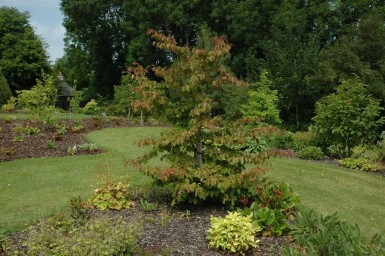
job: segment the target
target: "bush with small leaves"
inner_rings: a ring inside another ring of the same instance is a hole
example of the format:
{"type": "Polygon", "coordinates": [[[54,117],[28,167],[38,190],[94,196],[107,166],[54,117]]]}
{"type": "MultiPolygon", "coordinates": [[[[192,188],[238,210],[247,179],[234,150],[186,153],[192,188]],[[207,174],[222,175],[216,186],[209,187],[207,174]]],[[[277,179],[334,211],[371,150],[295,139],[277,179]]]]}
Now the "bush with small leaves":
{"type": "Polygon", "coordinates": [[[11,238],[6,240],[3,246],[6,255],[38,255],[42,256],[57,255],[136,255],[136,240],[140,233],[140,228],[138,224],[133,222],[129,223],[121,218],[110,218],[106,216],[94,218],[84,222],[79,222],[69,217],[64,216],[49,219],[31,227],[25,231],[26,236],[19,237],[17,242],[11,238]],[[18,244],[24,244],[21,249],[18,244]]]}
{"type": "Polygon", "coordinates": [[[222,250],[228,253],[240,253],[242,254],[253,247],[257,247],[259,240],[255,239],[255,235],[258,230],[252,223],[251,217],[247,216],[242,216],[236,212],[231,212],[223,218],[217,217],[210,217],[211,226],[208,232],[207,238],[209,241],[209,247],[219,250],[222,250]]]}
{"type": "Polygon", "coordinates": [[[95,115],[99,113],[99,107],[96,101],[97,100],[91,99],[85,106],[83,110],[83,113],[87,115],[95,115]]]}
{"type": "Polygon", "coordinates": [[[296,151],[297,156],[302,159],[317,160],[321,160],[325,158],[325,156],[321,148],[319,147],[312,146],[308,146],[296,151]]]}

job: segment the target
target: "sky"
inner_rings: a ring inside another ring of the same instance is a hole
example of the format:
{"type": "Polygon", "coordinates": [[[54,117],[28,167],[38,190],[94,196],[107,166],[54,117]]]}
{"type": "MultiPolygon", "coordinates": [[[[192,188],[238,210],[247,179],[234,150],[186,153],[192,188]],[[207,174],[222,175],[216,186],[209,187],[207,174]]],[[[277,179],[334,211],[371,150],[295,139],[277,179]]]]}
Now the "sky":
{"type": "Polygon", "coordinates": [[[41,36],[44,41],[49,45],[47,51],[49,56],[52,63],[58,58],[62,57],[64,53],[64,45],[63,38],[64,40],[65,29],[62,25],[63,16],[60,10],[60,0],[0,0],[0,6],[7,6],[16,7],[18,10],[23,12],[28,11],[30,14],[30,23],[34,28],[36,33],[41,36]]]}

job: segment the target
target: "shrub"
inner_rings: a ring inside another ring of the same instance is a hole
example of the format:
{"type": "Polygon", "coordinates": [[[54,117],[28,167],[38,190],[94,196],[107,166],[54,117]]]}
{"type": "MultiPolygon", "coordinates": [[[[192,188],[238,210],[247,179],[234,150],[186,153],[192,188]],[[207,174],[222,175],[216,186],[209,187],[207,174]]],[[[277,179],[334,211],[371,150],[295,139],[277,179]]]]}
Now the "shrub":
{"type": "Polygon", "coordinates": [[[95,115],[99,113],[99,107],[97,103],[94,99],[91,99],[85,106],[83,110],[83,113],[87,115],[95,115]]]}
{"type": "Polygon", "coordinates": [[[19,237],[16,242],[10,238],[6,240],[3,247],[7,255],[25,255],[24,248],[27,252],[27,255],[39,255],[43,256],[47,255],[135,255],[136,242],[140,229],[137,224],[128,223],[120,218],[109,218],[105,216],[91,219],[83,223],[76,222],[72,219],[65,216],[58,215],[48,220],[31,227],[26,231],[28,235],[19,237]],[[23,244],[23,248],[18,247],[18,243],[23,244]]]}
{"type": "Polygon", "coordinates": [[[120,182],[116,184],[111,181],[105,181],[100,188],[95,189],[94,195],[90,200],[90,204],[97,209],[102,210],[112,209],[113,210],[119,210],[131,207],[133,203],[130,199],[129,190],[128,192],[129,185],[124,183],[120,182]]]}
{"type": "Polygon", "coordinates": [[[243,216],[250,216],[252,221],[253,225],[258,228],[262,231],[262,236],[281,236],[286,229],[287,231],[288,225],[288,219],[286,215],[282,211],[275,209],[271,209],[267,207],[260,207],[260,205],[254,202],[250,207],[246,207],[243,209],[238,209],[238,212],[243,216]]]}
{"type": "Polygon", "coordinates": [[[229,253],[243,253],[253,247],[257,247],[258,240],[255,239],[255,235],[258,230],[255,227],[252,223],[251,218],[246,216],[242,216],[238,213],[234,212],[230,212],[228,215],[223,218],[217,217],[210,217],[211,226],[208,232],[207,238],[209,241],[209,246],[218,250],[222,250],[229,253]]]}
{"type": "Polygon", "coordinates": [[[25,90],[17,91],[18,95],[17,101],[18,107],[24,110],[28,113],[34,118],[36,118],[40,121],[48,123],[52,123],[53,118],[52,116],[57,99],[58,95],[56,84],[56,79],[51,76],[46,74],[42,74],[42,80],[37,80],[37,84],[29,90],[25,90]]]}
{"type": "Polygon", "coordinates": [[[9,100],[5,103],[7,104],[2,105],[1,109],[5,111],[14,111],[16,108],[17,102],[17,98],[13,97],[12,95],[9,100]]]}
{"type": "Polygon", "coordinates": [[[278,131],[270,136],[269,141],[269,143],[272,148],[281,149],[288,149],[293,148],[294,139],[294,135],[292,132],[286,131],[278,131]]]}
{"type": "Polygon", "coordinates": [[[352,153],[351,158],[356,158],[354,159],[362,158],[367,159],[371,161],[377,161],[381,159],[380,148],[365,146],[367,145],[360,145],[358,146],[357,146],[352,149],[352,153]]]}
{"type": "Polygon", "coordinates": [[[296,151],[298,157],[302,159],[319,160],[321,160],[325,158],[325,156],[321,148],[313,146],[308,146],[303,148],[298,151],[296,151]]]}
{"type": "Polygon", "coordinates": [[[9,100],[12,95],[12,93],[8,84],[0,68],[0,106],[4,104],[9,100]]]}
{"type": "Polygon", "coordinates": [[[294,133],[293,138],[293,148],[297,151],[310,146],[317,146],[317,144],[316,133],[312,131],[308,131],[306,132],[298,132],[294,133]]]}
{"type": "Polygon", "coordinates": [[[255,202],[258,206],[263,208],[267,207],[271,209],[278,210],[288,215],[292,213],[292,212],[300,201],[299,195],[292,190],[287,183],[282,183],[270,182],[262,186],[258,186],[258,194],[254,198],[255,202]]]}
{"type": "Polygon", "coordinates": [[[111,108],[112,112],[116,115],[121,116],[126,116],[130,114],[130,110],[131,102],[137,98],[137,95],[132,91],[132,87],[134,86],[131,76],[122,76],[122,80],[121,85],[117,86],[114,86],[114,95],[113,108],[111,108]]]}
{"type": "Polygon", "coordinates": [[[315,115],[313,118],[315,130],[320,139],[330,146],[335,146],[337,151],[343,157],[350,155],[352,147],[362,144],[368,144],[373,143],[376,138],[377,130],[384,122],[384,118],[380,116],[381,107],[379,101],[367,94],[367,91],[363,83],[358,79],[353,79],[349,80],[345,80],[337,87],[337,91],[316,103],[315,115]]]}
{"type": "Polygon", "coordinates": [[[374,172],[379,170],[381,168],[376,163],[364,158],[356,158],[358,159],[350,158],[345,158],[340,160],[339,161],[339,165],[343,166],[344,167],[354,169],[358,169],[362,171],[367,171],[374,172]]]}
{"type": "Polygon", "coordinates": [[[242,106],[241,112],[244,116],[258,118],[263,122],[269,124],[277,124],[281,123],[279,116],[279,110],[277,106],[278,100],[277,90],[271,90],[270,88],[272,84],[268,77],[268,72],[265,70],[261,73],[259,81],[255,89],[253,86],[249,92],[249,98],[247,104],[242,106]]]}
{"type": "Polygon", "coordinates": [[[27,135],[37,135],[41,133],[41,130],[37,127],[27,126],[23,126],[19,125],[15,127],[14,126],[13,130],[18,133],[20,134],[27,135]]]}
{"type": "Polygon", "coordinates": [[[379,235],[375,235],[369,242],[362,234],[357,224],[354,226],[340,220],[337,213],[326,216],[319,216],[312,211],[298,214],[296,224],[291,226],[291,232],[296,244],[300,247],[300,251],[294,248],[287,248],[283,251],[282,255],[286,256],[291,255],[383,255],[385,248],[385,243],[379,235]]]}

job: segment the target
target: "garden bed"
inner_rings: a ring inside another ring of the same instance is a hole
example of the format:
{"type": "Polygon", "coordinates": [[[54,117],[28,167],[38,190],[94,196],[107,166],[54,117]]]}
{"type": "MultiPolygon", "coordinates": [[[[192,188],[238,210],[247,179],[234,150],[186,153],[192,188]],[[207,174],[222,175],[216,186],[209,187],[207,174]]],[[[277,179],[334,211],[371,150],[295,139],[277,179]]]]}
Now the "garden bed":
{"type": "MultiPolygon", "coordinates": [[[[223,207],[215,205],[203,207],[197,207],[186,205],[170,208],[169,204],[163,203],[153,211],[144,211],[139,207],[117,211],[105,211],[91,210],[89,214],[91,219],[95,219],[105,217],[116,219],[122,218],[129,223],[133,221],[141,223],[141,233],[137,240],[138,251],[138,255],[199,255],[204,256],[229,255],[209,248],[206,233],[210,226],[210,216],[224,216],[228,212],[223,207]]],[[[269,255],[280,255],[283,247],[289,243],[289,239],[286,235],[281,237],[257,237],[260,241],[258,247],[248,251],[245,255],[256,255],[260,256],[269,255]]],[[[17,245],[20,251],[26,251],[22,243],[29,235],[28,231],[14,233],[11,238],[17,245]]]]}
{"type": "MultiPolygon", "coordinates": [[[[68,156],[75,153],[69,152],[69,148],[73,148],[76,144],[78,146],[86,143],[85,134],[95,130],[113,127],[132,127],[139,126],[124,119],[90,118],[82,121],[66,120],[60,120],[59,124],[66,131],[60,132],[54,128],[47,128],[40,123],[29,120],[0,120],[0,162],[16,160],[17,159],[51,157],[57,157],[68,156]],[[26,127],[37,128],[41,131],[37,134],[29,135],[22,135],[16,131],[18,127],[26,127]]],[[[78,148],[75,155],[94,154],[102,153],[101,149],[86,150],[78,148]]]]}

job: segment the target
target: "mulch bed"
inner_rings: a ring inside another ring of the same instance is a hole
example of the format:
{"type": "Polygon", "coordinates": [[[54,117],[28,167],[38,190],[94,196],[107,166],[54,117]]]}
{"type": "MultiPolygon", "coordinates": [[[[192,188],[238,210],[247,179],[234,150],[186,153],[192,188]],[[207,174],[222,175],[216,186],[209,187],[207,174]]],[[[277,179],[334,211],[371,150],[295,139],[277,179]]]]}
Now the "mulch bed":
{"type": "MultiPolygon", "coordinates": [[[[95,130],[112,127],[130,127],[139,126],[138,124],[132,123],[124,119],[90,118],[82,121],[66,120],[59,121],[59,124],[66,127],[66,133],[62,135],[55,128],[48,128],[40,123],[28,120],[14,120],[10,121],[6,120],[0,120],[0,125],[1,129],[0,134],[0,162],[11,161],[17,159],[51,157],[60,157],[70,155],[68,148],[86,143],[85,138],[85,134],[95,130]],[[30,127],[37,127],[42,131],[38,134],[34,135],[22,135],[14,130],[17,126],[30,127]],[[22,137],[22,141],[15,141],[18,137],[22,137]],[[82,125],[84,129],[76,130],[82,125]]],[[[75,155],[93,154],[97,154],[102,152],[101,148],[93,151],[85,150],[78,150],[75,155]]]]}

